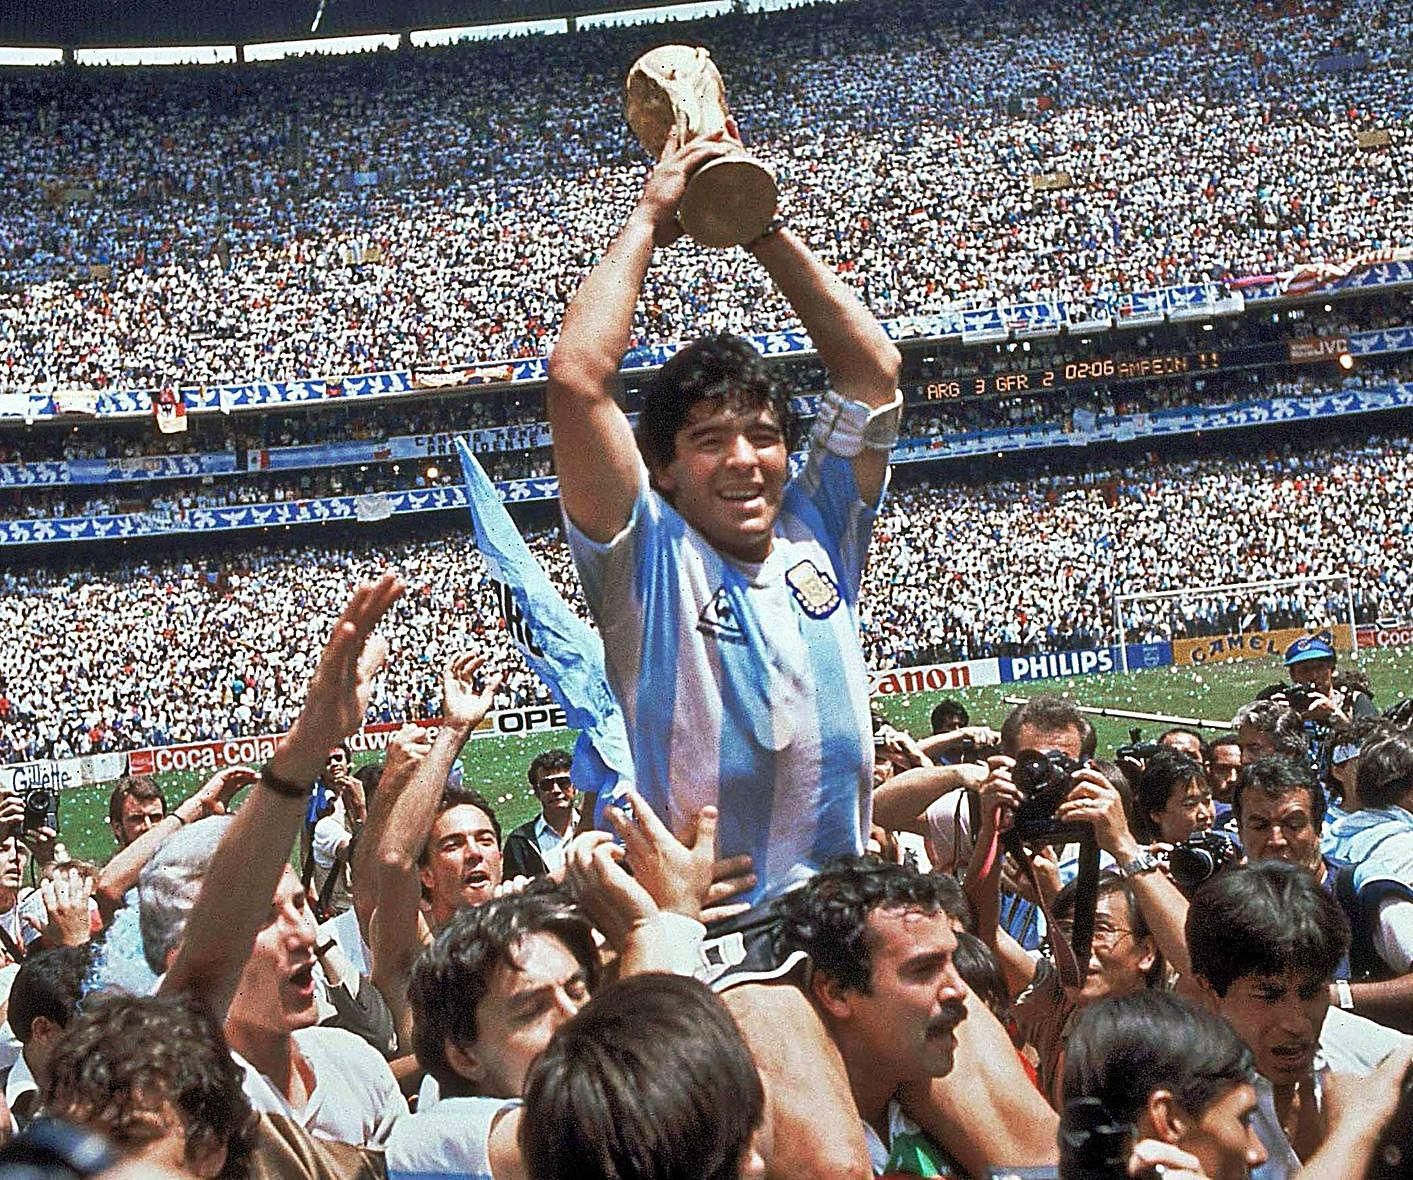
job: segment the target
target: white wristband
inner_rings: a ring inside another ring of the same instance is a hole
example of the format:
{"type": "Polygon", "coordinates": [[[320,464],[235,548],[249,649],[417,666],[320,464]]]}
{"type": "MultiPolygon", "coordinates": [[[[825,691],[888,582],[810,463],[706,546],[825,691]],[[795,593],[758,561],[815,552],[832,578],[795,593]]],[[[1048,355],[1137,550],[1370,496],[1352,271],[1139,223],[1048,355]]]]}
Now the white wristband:
{"type": "Polygon", "coordinates": [[[706,933],[704,925],[700,921],[672,912],[662,912],[659,919],[664,936],[666,956],[673,974],[702,977],[705,971],[702,948],[706,933]]]}
{"type": "Polygon", "coordinates": [[[1355,1006],[1349,981],[1345,979],[1336,979],[1334,982],[1339,1008],[1351,1012],[1355,1006]]]}
{"type": "Polygon", "coordinates": [[[890,403],[877,407],[844,397],[832,389],[827,389],[821,396],[811,438],[811,443],[843,458],[852,459],[866,449],[890,452],[898,436],[903,403],[901,391],[896,391],[890,403]]]}

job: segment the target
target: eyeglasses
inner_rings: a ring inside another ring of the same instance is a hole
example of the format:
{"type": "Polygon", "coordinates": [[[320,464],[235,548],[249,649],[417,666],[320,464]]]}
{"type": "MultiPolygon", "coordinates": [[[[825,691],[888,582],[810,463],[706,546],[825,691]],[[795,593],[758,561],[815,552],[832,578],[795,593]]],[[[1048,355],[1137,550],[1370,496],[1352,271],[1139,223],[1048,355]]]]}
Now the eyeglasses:
{"type": "Polygon", "coordinates": [[[567,775],[541,779],[535,788],[536,792],[544,792],[554,789],[568,790],[572,785],[571,778],[567,775]]]}
{"type": "MultiPolygon", "coordinates": [[[[1118,928],[1102,925],[1095,925],[1092,936],[1092,946],[1104,949],[1112,949],[1125,937],[1134,934],[1131,928],[1118,928]]],[[[1073,943],[1074,925],[1072,921],[1057,920],[1054,924],[1056,934],[1066,942],[1073,943]]]]}

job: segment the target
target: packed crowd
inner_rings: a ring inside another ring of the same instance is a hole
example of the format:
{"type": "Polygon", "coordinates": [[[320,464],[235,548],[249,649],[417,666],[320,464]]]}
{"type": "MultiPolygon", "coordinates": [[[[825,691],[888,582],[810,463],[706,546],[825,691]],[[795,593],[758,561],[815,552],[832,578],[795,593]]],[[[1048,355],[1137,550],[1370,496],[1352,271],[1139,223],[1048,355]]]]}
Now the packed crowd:
{"type": "Polygon", "coordinates": [[[831,858],[795,888],[752,905],[758,859],[725,853],[715,806],[675,835],[637,792],[615,793],[601,832],[569,752],[546,748],[526,769],[537,812],[510,832],[457,771],[469,735],[491,704],[496,681],[477,645],[450,655],[438,672],[438,737],[404,726],[381,760],[354,769],[341,739],[360,721],[387,649],[375,629],[404,586],[387,574],[360,587],[341,613],[287,736],[265,768],[227,767],[180,801],[143,775],[119,779],[108,802],[114,854],[101,866],[69,859],[50,831],[32,827],[21,794],[0,792],[0,985],[8,1018],[0,1030],[0,1167],[39,1164],[103,1178],[329,1180],[768,1180],[827,1175],[973,1178],[1002,1163],[1061,1180],[1153,1173],[1183,1180],[1368,1180],[1405,1145],[1406,1078],[1413,1077],[1413,927],[1406,861],[1413,852],[1413,737],[1337,674],[1335,652],[1316,638],[1290,646],[1284,693],[1244,706],[1226,734],[1170,729],[1149,746],[1099,751],[1091,722],[1065,698],[1039,695],[990,726],[945,700],[916,735],[874,716],[868,853],[831,858]],[[1037,749],[1057,792],[1044,812],[1024,804],[1037,749]],[[749,961],[722,951],[761,931],[733,920],[768,921],[749,961]]]}
{"type": "MultiPolygon", "coordinates": [[[[129,569],[112,578],[9,576],[1,610],[23,640],[25,710],[87,695],[141,726],[160,682],[184,686],[172,724],[238,700],[284,728],[262,767],[226,766],[172,807],[155,779],[131,774],[113,784],[108,819],[118,850],[101,868],[66,860],[47,783],[0,791],[0,978],[9,1030],[0,1165],[57,1161],[82,1174],[244,1180],[796,1180],[1025,1174],[1074,1180],[1157,1174],[1176,1180],[1380,1180],[1413,1126],[1413,744],[1406,701],[1380,717],[1370,684],[1338,666],[1330,637],[1308,632],[1283,649],[1285,675],[1210,741],[1182,727],[1102,753],[1091,721],[1071,700],[1040,694],[976,725],[957,701],[937,701],[925,735],[872,716],[863,644],[893,589],[864,581],[874,531],[896,552],[910,502],[882,510],[902,413],[899,352],[866,307],[789,227],[776,227],[748,247],[805,322],[829,376],[798,472],[790,472],[789,394],[749,342],[729,335],[696,340],[661,369],[633,425],[614,396],[643,282],[695,169],[734,150],[712,141],[669,146],[614,240],[567,307],[546,390],[567,545],[534,546],[605,637],[601,662],[551,593],[516,590],[514,623],[483,607],[486,568],[446,548],[363,549],[315,561],[268,553],[238,573],[129,569]],[[525,772],[539,811],[509,833],[466,778],[465,748],[506,685],[501,623],[537,658],[537,675],[574,695],[587,743],[538,753],[525,772]],[[438,727],[401,726],[380,762],[353,769],[348,744],[367,718],[435,712],[438,727]],[[67,655],[58,628],[89,641],[67,655]],[[187,585],[208,595],[191,615],[187,585]]],[[[1408,449],[1384,439],[1363,446],[1110,472],[1013,488],[1021,527],[930,538],[939,553],[996,551],[1071,545],[1086,506],[1098,519],[1096,548],[1188,552],[1178,582],[1193,573],[1194,512],[1228,508],[1318,564],[1348,501],[1393,512],[1408,449]]],[[[1368,610],[1397,554],[1365,537],[1354,568],[1368,610]]],[[[928,509],[967,502],[940,487],[928,509]]]]}
{"type": "MultiPolygon", "coordinates": [[[[11,73],[0,80],[0,191],[28,194],[0,209],[0,256],[8,288],[0,300],[0,389],[115,387],[328,375],[544,353],[574,282],[604,247],[642,172],[618,102],[626,66],[657,33],[638,30],[236,69],[11,73]]],[[[1122,0],[1086,7],[1008,4],[977,10],[869,1],[784,14],[729,16],[689,31],[712,46],[753,149],[780,174],[789,219],[885,318],[1011,298],[1071,296],[1275,271],[1407,244],[1413,188],[1405,151],[1356,151],[1355,133],[1385,127],[1397,138],[1408,115],[1407,11],[1358,0],[1328,12],[1316,5],[1154,6],[1122,0]],[[1073,187],[1046,194],[1029,189],[1032,173],[1068,173],[1073,187]],[[1349,46],[1364,65],[1340,73],[1321,64],[1349,46]],[[1003,113],[1029,94],[1029,113],[1003,113]]],[[[797,324],[786,303],[732,253],[678,251],[671,284],[651,280],[635,323],[635,341],[677,339],[704,328],[767,331],[797,324]]]]}
{"type": "MultiPolygon", "coordinates": [[[[1413,486],[1413,464],[1403,435],[1352,440],[1333,439],[1231,457],[1160,461],[995,479],[995,473],[898,485],[880,516],[860,598],[863,644],[871,667],[1101,647],[1113,641],[1113,595],[1309,575],[1346,575],[1357,621],[1413,618],[1412,537],[1403,507],[1413,486]]],[[[289,724],[288,687],[308,675],[313,650],[308,639],[333,617],[343,586],[388,564],[402,570],[413,590],[388,616],[399,653],[370,703],[369,720],[406,720],[434,712],[437,662],[471,635],[515,669],[498,696],[500,706],[534,703],[543,691],[513,651],[481,556],[463,533],[418,540],[381,539],[343,548],[301,545],[258,549],[201,562],[144,560],[98,566],[12,567],[0,577],[0,618],[12,640],[0,652],[0,756],[11,761],[279,731],[289,724]]],[[[1130,642],[1210,634],[1234,627],[1346,621],[1349,598],[1340,584],[1301,591],[1299,603],[1282,603],[1279,596],[1194,596],[1129,614],[1130,642]]],[[[529,533],[531,547],[567,600],[586,612],[559,529],[529,533]]]]}

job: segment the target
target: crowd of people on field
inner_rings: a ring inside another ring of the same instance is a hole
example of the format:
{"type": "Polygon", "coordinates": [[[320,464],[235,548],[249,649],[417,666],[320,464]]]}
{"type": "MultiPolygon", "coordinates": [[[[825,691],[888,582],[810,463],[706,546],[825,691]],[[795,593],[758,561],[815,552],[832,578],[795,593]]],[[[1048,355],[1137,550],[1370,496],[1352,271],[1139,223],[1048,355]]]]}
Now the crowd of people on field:
{"type": "MultiPolygon", "coordinates": [[[[900,482],[879,516],[859,602],[866,661],[876,668],[1103,647],[1115,641],[1114,596],[1192,586],[1191,596],[1126,607],[1126,638],[1130,643],[1315,624],[1413,619],[1409,525],[1403,507],[1413,480],[1405,437],[1330,438],[1222,458],[1159,459],[999,478],[995,471],[900,482]],[[1202,593],[1203,587],[1327,574],[1343,580],[1260,592],[1202,593]]],[[[501,708],[544,702],[545,693],[516,654],[486,567],[467,531],[401,541],[386,531],[377,539],[337,547],[319,543],[237,549],[210,562],[129,558],[97,565],[15,565],[0,576],[0,618],[12,640],[0,653],[0,756],[11,762],[280,731],[292,720],[287,691],[311,670],[309,637],[333,617],[344,586],[389,564],[403,571],[413,590],[388,616],[402,651],[370,702],[368,721],[402,721],[434,715],[437,660],[472,635],[514,669],[497,698],[501,708]]],[[[530,546],[562,595],[586,614],[561,530],[526,530],[530,546]]]]}

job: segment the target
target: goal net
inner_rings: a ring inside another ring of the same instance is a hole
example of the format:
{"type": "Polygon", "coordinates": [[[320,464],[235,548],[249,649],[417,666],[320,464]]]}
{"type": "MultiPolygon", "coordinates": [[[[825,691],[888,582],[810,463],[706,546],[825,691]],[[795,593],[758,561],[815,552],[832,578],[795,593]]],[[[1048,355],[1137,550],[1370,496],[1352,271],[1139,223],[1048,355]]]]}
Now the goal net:
{"type": "Polygon", "coordinates": [[[1174,665],[1193,665],[1240,660],[1268,660],[1302,635],[1329,631],[1334,647],[1358,657],[1353,588],[1348,575],[1336,574],[1187,587],[1177,590],[1120,594],[1114,598],[1114,629],[1124,671],[1129,671],[1128,644],[1172,642],[1174,665]]]}

